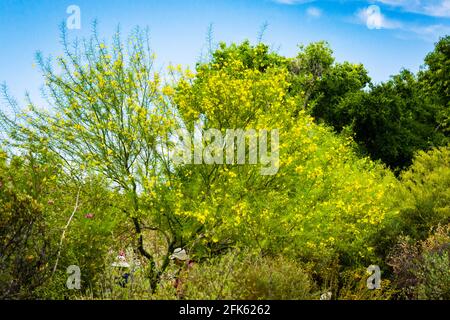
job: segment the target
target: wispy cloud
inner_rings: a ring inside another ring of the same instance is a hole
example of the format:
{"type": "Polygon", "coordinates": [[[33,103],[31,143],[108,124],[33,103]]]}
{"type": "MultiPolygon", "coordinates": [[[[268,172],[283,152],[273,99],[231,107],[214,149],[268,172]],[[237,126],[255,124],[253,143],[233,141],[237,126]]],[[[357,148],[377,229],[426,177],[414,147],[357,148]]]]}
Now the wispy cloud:
{"type": "Polygon", "coordinates": [[[450,0],[375,0],[375,2],[381,3],[392,6],[399,7],[404,11],[422,14],[435,17],[445,17],[450,18],[450,0]]]}
{"type": "MultiPolygon", "coordinates": [[[[366,8],[358,10],[355,14],[358,23],[365,24],[370,29],[386,29],[397,30],[402,38],[408,37],[409,34],[427,41],[435,41],[444,34],[450,34],[450,26],[442,23],[426,24],[421,24],[417,22],[400,21],[388,18],[382,13],[382,9],[376,5],[371,5],[366,8]]],[[[393,5],[394,3],[397,5],[404,2],[414,2],[412,1],[381,0],[380,2],[393,5]]]]}
{"type": "Polygon", "coordinates": [[[434,41],[442,35],[446,34],[450,34],[450,26],[441,24],[433,24],[435,25],[421,26],[411,26],[410,31],[415,33],[416,34],[421,38],[425,40],[434,41]]]}
{"type": "Polygon", "coordinates": [[[320,18],[322,15],[322,10],[316,7],[309,7],[306,12],[309,17],[314,18],[320,18]]]}

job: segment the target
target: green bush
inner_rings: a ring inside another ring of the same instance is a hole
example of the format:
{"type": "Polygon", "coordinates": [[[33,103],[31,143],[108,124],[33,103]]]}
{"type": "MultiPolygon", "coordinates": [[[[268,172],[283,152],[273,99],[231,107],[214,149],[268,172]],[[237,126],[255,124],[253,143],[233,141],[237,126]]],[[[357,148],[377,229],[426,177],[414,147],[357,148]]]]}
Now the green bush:
{"type": "Polygon", "coordinates": [[[372,290],[367,288],[367,280],[369,276],[365,268],[357,268],[359,269],[343,271],[340,275],[340,286],[336,294],[338,300],[389,300],[397,293],[390,280],[384,279],[382,274],[381,284],[381,288],[372,290]]]}
{"type": "Polygon", "coordinates": [[[378,256],[385,259],[394,246],[398,243],[401,237],[407,236],[414,240],[425,240],[429,235],[431,230],[439,225],[445,225],[450,223],[450,146],[433,149],[427,152],[422,151],[417,154],[411,167],[400,175],[400,183],[396,192],[394,193],[397,200],[394,205],[400,214],[389,216],[383,223],[383,227],[376,233],[371,242],[378,256]]]}
{"type": "Polygon", "coordinates": [[[450,223],[450,147],[442,147],[426,152],[422,151],[418,153],[411,168],[402,174],[401,178],[404,188],[402,195],[402,199],[409,199],[408,207],[401,211],[400,216],[404,233],[409,235],[415,239],[425,239],[428,235],[431,228],[435,227],[439,224],[445,224],[450,223]]]}
{"type": "Polygon", "coordinates": [[[51,256],[50,245],[51,242],[48,236],[48,227],[43,217],[42,207],[30,196],[16,191],[3,170],[0,166],[0,299],[29,299],[35,297],[34,290],[45,282],[49,275],[47,265],[51,256]]]}
{"type": "Polygon", "coordinates": [[[8,157],[5,153],[0,155],[0,214],[0,297],[9,298],[30,298],[61,299],[73,296],[77,292],[66,289],[66,268],[70,265],[78,265],[81,270],[81,291],[91,290],[100,294],[100,281],[105,269],[105,262],[110,250],[118,253],[121,248],[134,241],[133,237],[126,224],[118,225],[116,218],[122,214],[119,208],[121,197],[115,197],[98,176],[88,177],[76,183],[59,170],[56,160],[31,153],[25,156],[8,157]],[[122,235],[114,239],[113,231],[122,235]],[[72,219],[68,222],[73,213],[72,219]]]}
{"type": "Polygon", "coordinates": [[[440,254],[438,253],[428,253],[423,256],[423,264],[421,271],[418,275],[419,280],[419,284],[417,288],[417,293],[418,299],[449,300],[450,298],[450,249],[445,252],[440,254]]]}
{"type": "Polygon", "coordinates": [[[314,293],[315,286],[310,277],[303,269],[300,264],[285,257],[263,257],[257,254],[239,254],[235,252],[230,252],[222,257],[216,258],[193,267],[188,276],[184,288],[184,294],[187,299],[210,299],[271,300],[285,299],[298,300],[311,299],[319,296],[314,293]]]}

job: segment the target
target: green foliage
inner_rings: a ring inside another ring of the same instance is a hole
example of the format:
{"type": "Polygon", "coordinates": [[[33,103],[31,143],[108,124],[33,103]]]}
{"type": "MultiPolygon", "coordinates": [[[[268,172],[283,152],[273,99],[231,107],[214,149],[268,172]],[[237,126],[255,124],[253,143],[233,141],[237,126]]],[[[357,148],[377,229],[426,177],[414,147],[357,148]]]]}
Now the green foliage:
{"type": "Polygon", "coordinates": [[[404,201],[409,205],[402,211],[400,216],[405,233],[416,239],[423,239],[427,237],[431,228],[441,224],[450,224],[450,147],[443,147],[427,152],[419,152],[410,168],[402,174],[401,178],[403,183],[404,195],[403,199],[411,201],[404,201]]]}
{"type": "Polygon", "coordinates": [[[450,203],[449,194],[450,178],[449,163],[450,159],[449,152],[449,147],[440,147],[427,152],[422,151],[418,153],[414,159],[412,166],[401,174],[400,179],[400,183],[395,193],[395,207],[400,211],[398,215],[388,217],[383,223],[383,227],[379,229],[372,239],[371,243],[376,249],[376,254],[383,259],[387,257],[389,253],[396,244],[400,236],[407,236],[414,240],[422,240],[428,237],[431,230],[441,224],[446,224],[450,222],[450,216],[449,207],[450,203]]]}
{"type": "Polygon", "coordinates": [[[200,224],[204,235],[203,241],[213,242],[212,246],[223,247],[233,241],[245,246],[254,246],[273,254],[282,253],[306,259],[331,259],[340,254],[344,263],[360,262],[372,257],[373,247],[367,245],[369,239],[381,225],[385,217],[396,214],[391,205],[392,199],[390,194],[396,184],[394,177],[388,172],[368,159],[358,159],[352,148],[352,142],[337,136],[323,126],[315,124],[305,111],[297,111],[296,98],[289,94],[289,75],[285,67],[272,67],[263,72],[247,68],[238,55],[230,59],[221,69],[212,64],[199,66],[194,79],[185,76],[179,81],[174,100],[188,128],[193,128],[195,121],[201,120],[204,128],[216,128],[223,133],[228,128],[280,129],[279,170],[275,176],[260,176],[258,166],[250,165],[233,166],[225,165],[185,166],[181,171],[186,175],[181,193],[188,196],[178,200],[178,215],[196,218],[200,224]]]}
{"type": "Polygon", "coordinates": [[[440,107],[437,115],[441,129],[447,132],[450,130],[450,78],[450,36],[445,36],[438,41],[435,47],[435,50],[427,55],[425,59],[425,69],[419,73],[420,81],[427,93],[433,94],[433,98],[440,107]]]}
{"type": "Polygon", "coordinates": [[[450,300],[450,252],[448,249],[446,253],[440,254],[427,254],[423,256],[423,262],[424,266],[419,276],[420,282],[417,289],[418,291],[418,299],[425,300],[450,300]]]}
{"type": "Polygon", "coordinates": [[[303,270],[301,265],[286,257],[275,257],[267,256],[263,257],[257,254],[232,252],[203,264],[194,266],[187,276],[184,286],[185,298],[190,299],[262,300],[281,300],[285,299],[296,300],[312,299],[314,295],[314,285],[307,273],[303,270]]]}
{"type": "MultiPolygon", "coordinates": [[[[226,66],[231,61],[237,60],[241,61],[246,69],[255,69],[261,72],[263,72],[270,68],[287,65],[287,59],[273,52],[271,52],[268,46],[262,43],[257,44],[256,46],[252,46],[248,40],[247,40],[238,45],[233,43],[228,46],[225,43],[221,42],[216,50],[212,54],[211,60],[206,63],[213,68],[220,69],[226,66]]],[[[196,66],[200,67],[201,63],[196,66]]]]}
{"type": "Polygon", "coordinates": [[[427,69],[419,73],[417,77],[407,70],[403,70],[400,74],[393,76],[391,80],[376,85],[371,84],[367,72],[361,64],[335,63],[330,47],[324,42],[314,43],[302,48],[300,53],[290,66],[292,76],[291,89],[294,94],[299,96],[299,109],[306,109],[320,122],[324,122],[340,132],[344,129],[351,132],[357,142],[365,153],[375,160],[380,160],[395,170],[403,169],[410,165],[415,152],[446,144],[448,140],[447,124],[449,107],[448,84],[448,68],[449,60],[448,37],[442,39],[436,46],[435,51],[429,54],[425,60],[427,69]]]}
{"type": "Polygon", "coordinates": [[[342,130],[345,126],[349,126],[357,142],[373,159],[381,160],[393,169],[402,168],[410,165],[415,152],[444,144],[447,140],[441,132],[436,130],[438,123],[436,117],[436,109],[428,97],[423,94],[415,76],[405,69],[389,81],[378,85],[372,85],[370,91],[359,91],[347,96],[339,103],[334,105],[331,118],[324,119],[337,130],[342,130]]]}
{"type": "Polygon", "coordinates": [[[9,281],[11,288],[3,290],[12,298],[30,298],[34,297],[61,298],[71,294],[65,287],[67,277],[66,268],[70,265],[82,266],[82,286],[83,290],[96,284],[104,266],[103,261],[109,255],[109,251],[117,245],[113,237],[113,231],[126,230],[123,226],[118,228],[121,212],[111,206],[113,202],[118,200],[105,186],[103,181],[97,177],[86,178],[84,183],[78,186],[58,168],[56,159],[37,157],[32,154],[21,157],[4,158],[0,168],[1,204],[2,260],[3,274],[6,278],[11,273],[12,280],[2,279],[2,287],[9,281]],[[69,225],[68,220],[72,213],[75,214],[69,225]],[[78,207],[74,209],[78,191],[78,207]],[[65,238],[61,237],[66,226],[65,238]]]}
{"type": "Polygon", "coordinates": [[[327,74],[323,78],[318,85],[318,89],[313,94],[311,98],[311,113],[314,117],[334,126],[343,126],[342,120],[343,122],[342,115],[338,107],[340,103],[350,95],[354,93],[359,92],[369,84],[370,80],[367,70],[360,64],[354,64],[347,62],[341,63],[336,63],[332,66],[327,74]]]}
{"type": "Polygon", "coordinates": [[[2,164],[0,168],[0,299],[29,299],[35,297],[34,290],[45,282],[49,274],[47,267],[51,254],[50,248],[51,240],[48,234],[48,227],[44,217],[42,207],[31,196],[17,191],[8,173],[8,167],[2,164]]]}
{"type": "MultiPolygon", "coordinates": [[[[66,270],[67,266],[72,265],[80,266],[81,270],[81,279],[82,293],[90,289],[94,294],[99,295],[99,289],[95,290],[101,282],[103,274],[109,260],[116,257],[119,251],[134,243],[135,239],[131,235],[133,230],[131,225],[124,223],[126,220],[124,213],[113,206],[115,202],[120,201],[120,198],[113,195],[98,177],[94,177],[84,182],[82,187],[83,193],[80,197],[80,201],[76,212],[73,219],[67,229],[61,250],[62,254],[59,262],[60,266],[57,273],[63,286],[67,278],[66,270]]],[[[73,210],[74,202],[69,209],[73,210]]]]}
{"type": "Polygon", "coordinates": [[[300,51],[296,58],[292,59],[289,66],[289,70],[292,76],[290,81],[292,85],[291,89],[294,96],[299,95],[301,99],[298,110],[306,108],[310,102],[312,96],[318,93],[318,89],[322,81],[329,73],[333,63],[332,51],[328,43],[324,42],[318,42],[305,46],[299,46],[300,51]]]}
{"type": "Polygon", "coordinates": [[[337,300],[388,300],[393,299],[397,293],[397,291],[388,279],[384,279],[382,274],[381,288],[373,290],[367,288],[367,276],[366,268],[361,268],[354,270],[348,270],[341,273],[340,278],[341,285],[337,292],[337,300]]]}
{"type": "Polygon", "coordinates": [[[311,43],[307,46],[300,46],[300,51],[296,58],[292,59],[289,66],[291,74],[291,91],[293,95],[298,95],[301,100],[299,103],[302,108],[309,110],[314,117],[334,126],[338,125],[341,120],[342,116],[336,109],[340,102],[352,93],[359,92],[369,84],[370,80],[367,72],[362,64],[353,64],[348,62],[340,63],[335,62],[332,51],[328,43],[324,42],[311,43]]]}

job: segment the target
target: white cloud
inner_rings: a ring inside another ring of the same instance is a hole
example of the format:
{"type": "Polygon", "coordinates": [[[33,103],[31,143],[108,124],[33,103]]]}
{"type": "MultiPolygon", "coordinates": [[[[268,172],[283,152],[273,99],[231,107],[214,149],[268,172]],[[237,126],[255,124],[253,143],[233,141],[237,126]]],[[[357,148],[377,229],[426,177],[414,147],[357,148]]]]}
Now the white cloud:
{"type": "MultiPolygon", "coordinates": [[[[397,36],[404,38],[408,38],[408,35],[413,35],[427,41],[436,41],[440,36],[450,33],[450,26],[443,24],[422,25],[415,23],[401,22],[387,18],[381,11],[379,7],[375,5],[372,5],[368,7],[360,10],[356,14],[359,23],[363,23],[370,29],[392,29],[397,31],[397,36]]],[[[383,0],[384,2],[395,3],[406,2],[408,1],[383,0]]]]}
{"type": "Polygon", "coordinates": [[[318,8],[314,7],[309,7],[306,12],[308,16],[314,18],[318,18],[322,16],[322,10],[318,8]]]}
{"type": "Polygon", "coordinates": [[[445,25],[441,24],[434,24],[436,25],[422,26],[414,26],[410,28],[410,31],[414,32],[416,34],[421,38],[425,40],[431,41],[435,41],[441,36],[446,34],[450,34],[450,26],[445,25]]]}
{"type": "Polygon", "coordinates": [[[408,12],[412,12],[436,17],[446,17],[450,18],[450,0],[376,0],[374,1],[392,6],[399,7],[408,12]]]}
{"type": "Polygon", "coordinates": [[[366,25],[370,29],[397,29],[402,27],[402,24],[400,22],[388,19],[382,14],[380,7],[372,5],[364,9],[358,10],[357,15],[358,19],[366,25]]]}
{"type": "MultiPolygon", "coordinates": [[[[450,17],[450,0],[375,0],[377,2],[400,8],[405,11],[429,16],[446,18],[450,17]]],[[[405,34],[414,34],[423,40],[432,41],[436,41],[440,36],[450,33],[450,25],[440,24],[423,25],[405,22],[403,23],[387,20],[382,14],[380,19],[385,20],[381,24],[390,29],[397,29],[405,34]]]]}
{"type": "Polygon", "coordinates": [[[436,4],[428,5],[424,7],[426,12],[430,15],[438,17],[450,17],[450,0],[445,0],[438,4],[436,4]]]}

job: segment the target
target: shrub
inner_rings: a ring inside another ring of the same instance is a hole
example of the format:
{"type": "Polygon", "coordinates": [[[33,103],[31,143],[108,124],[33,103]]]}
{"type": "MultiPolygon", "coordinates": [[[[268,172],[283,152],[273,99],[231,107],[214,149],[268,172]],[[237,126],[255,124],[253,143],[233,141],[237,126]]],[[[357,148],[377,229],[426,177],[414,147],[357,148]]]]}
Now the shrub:
{"type": "Polygon", "coordinates": [[[75,293],[66,289],[66,268],[70,265],[78,265],[81,269],[82,292],[97,287],[104,270],[104,262],[109,250],[134,240],[131,235],[127,238],[113,239],[113,231],[129,234],[129,225],[118,225],[116,218],[122,214],[119,209],[111,206],[112,202],[117,206],[120,202],[120,197],[114,197],[101,178],[95,176],[87,177],[76,184],[60,171],[53,160],[38,154],[10,158],[4,154],[0,164],[0,296],[6,298],[34,298],[57,299],[67,298],[75,293]],[[73,213],[72,219],[68,222],[73,213]]]}
{"type": "Polygon", "coordinates": [[[435,233],[431,235],[427,240],[413,242],[410,238],[402,238],[389,257],[388,262],[393,269],[395,285],[400,289],[403,297],[410,299],[450,299],[450,293],[450,225],[436,228],[435,233]]]}
{"type": "Polygon", "coordinates": [[[430,229],[440,224],[445,224],[450,223],[450,146],[433,149],[428,152],[419,152],[415,158],[412,167],[401,175],[401,180],[404,186],[401,195],[401,199],[409,199],[408,205],[405,209],[401,211],[400,217],[404,233],[415,239],[423,239],[427,238],[430,229]]]}
{"type": "Polygon", "coordinates": [[[48,271],[46,267],[50,257],[50,241],[48,237],[47,226],[43,218],[42,207],[30,196],[17,192],[9,181],[5,179],[5,174],[0,170],[0,298],[5,299],[29,299],[34,297],[33,290],[44,283],[48,276],[48,271]]]}
{"type": "Polygon", "coordinates": [[[408,170],[403,172],[400,177],[400,183],[395,193],[396,200],[395,206],[400,213],[397,215],[391,215],[383,223],[383,227],[376,233],[371,242],[378,256],[384,259],[388,256],[393,247],[398,243],[401,237],[407,236],[411,238],[411,241],[418,240],[424,240],[429,236],[430,230],[437,227],[439,224],[444,225],[450,223],[450,147],[447,146],[431,150],[427,152],[422,151],[417,154],[412,165],[408,170]]]}
{"type": "Polygon", "coordinates": [[[418,299],[449,300],[450,298],[450,250],[448,250],[440,254],[436,253],[427,253],[423,255],[423,264],[421,271],[418,275],[419,280],[419,284],[417,287],[417,295],[418,299]]]}
{"type": "Polygon", "coordinates": [[[341,284],[337,294],[337,299],[342,300],[390,300],[397,293],[390,280],[381,278],[381,288],[372,290],[367,288],[367,280],[369,276],[365,268],[359,268],[357,269],[344,271],[340,275],[340,280],[341,284]]]}
{"type": "Polygon", "coordinates": [[[239,254],[235,252],[230,253],[195,266],[189,274],[184,289],[185,297],[189,299],[213,299],[270,300],[287,299],[298,300],[309,299],[319,296],[314,293],[315,286],[310,277],[299,263],[284,257],[264,257],[258,254],[239,254]]]}

